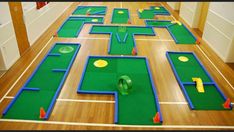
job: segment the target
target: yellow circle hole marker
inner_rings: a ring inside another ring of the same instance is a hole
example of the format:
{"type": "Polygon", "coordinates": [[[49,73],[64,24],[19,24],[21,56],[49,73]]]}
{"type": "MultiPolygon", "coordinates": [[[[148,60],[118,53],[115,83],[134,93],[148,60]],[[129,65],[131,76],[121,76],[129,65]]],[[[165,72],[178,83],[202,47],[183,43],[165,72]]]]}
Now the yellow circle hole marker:
{"type": "Polygon", "coordinates": [[[177,24],[181,26],[182,25],[181,22],[177,21],[177,24]]]}
{"type": "Polygon", "coordinates": [[[121,11],[118,11],[118,14],[123,14],[125,12],[121,11]]]}
{"type": "Polygon", "coordinates": [[[108,62],[104,60],[98,59],[100,60],[98,60],[94,62],[94,66],[97,67],[101,68],[102,67],[106,67],[108,64],[108,62]]]}
{"type": "Polygon", "coordinates": [[[183,62],[187,62],[189,59],[188,58],[184,56],[182,56],[178,57],[179,60],[183,62]]]}
{"type": "Polygon", "coordinates": [[[143,11],[143,9],[138,9],[138,10],[141,14],[143,11]]]}
{"type": "Polygon", "coordinates": [[[98,22],[98,19],[93,19],[90,21],[94,22],[98,22]]]}
{"type": "Polygon", "coordinates": [[[156,10],[159,10],[161,8],[159,7],[155,7],[156,10]]]}

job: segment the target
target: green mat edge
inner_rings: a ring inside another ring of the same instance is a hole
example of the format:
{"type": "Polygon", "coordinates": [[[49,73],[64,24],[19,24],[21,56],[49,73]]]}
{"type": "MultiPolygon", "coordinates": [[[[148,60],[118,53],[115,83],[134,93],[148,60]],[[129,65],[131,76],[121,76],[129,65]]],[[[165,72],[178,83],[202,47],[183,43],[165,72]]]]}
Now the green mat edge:
{"type": "Polygon", "coordinates": [[[130,59],[128,58],[133,59],[145,59],[146,64],[149,77],[150,77],[150,80],[154,95],[155,99],[154,97],[156,104],[156,106],[160,115],[160,124],[162,124],[163,123],[161,110],[160,109],[159,101],[157,96],[156,85],[155,87],[154,83],[150,69],[149,63],[147,58],[145,57],[140,57],[124,56],[125,57],[119,56],[88,56],[88,57],[85,64],[85,69],[83,70],[79,85],[78,84],[77,93],[82,94],[107,94],[114,95],[115,97],[115,101],[116,101],[115,105],[114,122],[116,124],[118,124],[118,93],[116,90],[115,92],[109,91],[103,91],[101,92],[97,91],[93,91],[81,90],[81,87],[84,77],[88,64],[90,58],[121,58],[130,59]]]}
{"type": "Polygon", "coordinates": [[[29,90],[37,90],[37,88],[26,88],[26,86],[30,81],[43,62],[44,62],[56,45],[77,45],[78,47],[76,51],[75,51],[73,56],[71,60],[67,69],[68,69],[65,73],[63,78],[60,83],[58,88],[50,104],[46,113],[46,115],[44,119],[47,120],[49,117],[56,101],[56,99],[58,96],[66,79],[66,78],[68,75],[74,61],[78,53],[81,46],[79,43],[76,43],[58,42],[54,44],[47,53],[43,59],[37,66],[36,68],[30,76],[26,81],[19,91],[17,93],[13,100],[8,105],[4,110],[2,114],[3,115],[5,115],[12,106],[14,103],[18,98],[23,91],[24,90],[28,89],[29,90]]]}
{"type": "MultiPolygon", "coordinates": [[[[179,52],[171,51],[167,51],[166,54],[166,56],[168,60],[174,74],[178,83],[179,83],[181,90],[182,88],[183,94],[184,94],[187,101],[189,105],[190,109],[194,110],[194,107],[191,100],[190,99],[185,88],[184,87],[184,86],[178,75],[173,63],[169,55],[170,53],[173,54],[192,54],[201,67],[210,79],[214,84],[211,85],[213,85],[217,88],[216,89],[223,98],[225,101],[227,98],[223,93],[216,83],[210,75],[203,65],[199,60],[195,54],[196,53],[190,52],[179,52]]],[[[229,110],[232,110],[232,104],[229,105],[231,105],[231,109],[229,110]]]]}

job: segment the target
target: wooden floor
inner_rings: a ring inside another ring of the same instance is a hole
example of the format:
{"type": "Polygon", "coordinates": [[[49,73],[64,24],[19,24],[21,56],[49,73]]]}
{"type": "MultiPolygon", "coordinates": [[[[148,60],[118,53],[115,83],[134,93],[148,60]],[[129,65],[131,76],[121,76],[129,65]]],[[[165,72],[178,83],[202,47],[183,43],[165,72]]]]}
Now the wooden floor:
{"type": "MultiPolygon", "coordinates": [[[[75,42],[81,44],[81,48],[76,58],[69,74],[58,98],[54,108],[48,121],[33,121],[19,120],[17,121],[0,119],[0,129],[39,129],[86,129],[114,129],[118,130],[139,129],[152,129],[163,130],[168,129],[172,130],[177,129],[234,129],[234,110],[228,111],[191,111],[179,86],[173,73],[165,54],[168,51],[193,51],[204,65],[226,96],[230,97],[232,102],[234,102],[234,77],[233,64],[225,64],[202,40],[201,45],[177,45],[172,38],[166,29],[155,28],[156,36],[135,36],[139,56],[146,56],[149,60],[151,70],[155,84],[157,88],[158,95],[163,118],[163,126],[137,126],[117,125],[113,123],[114,117],[114,97],[110,95],[89,95],[77,94],[76,92],[86,60],[88,55],[107,55],[107,48],[109,39],[109,35],[100,35],[88,34],[92,24],[86,24],[83,28],[78,38],[72,39],[63,39],[52,36],[64,21],[73,11],[79,5],[104,5],[108,6],[104,24],[110,24],[110,20],[113,8],[129,8],[132,25],[144,25],[144,20],[138,18],[136,10],[140,8],[149,8],[150,6],[163,5],[170,10],[170,8],[162,3],[130,2],[93,2],[91,3],[85,2],[75,3],[59,18],[17,62],[0,78],[0,112],[2,113],[3,110],[16,94],[39,63],[40,63],[44,56],[55,42],[75,42]]],[[[188,26],[178,15],[178,13],[172,12],[173,16],[159,17],[162,20],[172,20],[176,18],[188,26]]],[[[192,29],[191,30],[198,38],[198,34],[192,29]]]]}

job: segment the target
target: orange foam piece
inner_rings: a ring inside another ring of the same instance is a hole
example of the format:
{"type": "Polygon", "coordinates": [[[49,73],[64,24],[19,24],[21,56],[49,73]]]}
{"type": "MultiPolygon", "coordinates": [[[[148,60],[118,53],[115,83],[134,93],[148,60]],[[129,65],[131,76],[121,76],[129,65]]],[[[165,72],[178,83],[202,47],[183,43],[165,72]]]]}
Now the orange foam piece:
{"type": "Polygon", "coordinates": [[[198,38],[196,41],[196,44],[200,44],[200,40],[198,38]]]}
{"type": "Polygon", "coordinates": [[[231,102],[230,98],[227,98],[227,99],[223,105],[224,108],[229,109],[230,109],[230,106],[231,102]]]}
{"type": "Polygon", "coordinates": [[[86,12],[86,15],[90,15],[90,12],[86,12]]]}
{"type": "Polygon", "coordinates": [[[160,121],[160,115],[158,111],[155,116],[153,118],[153,122],[155,123],[159,123],[160,121]]]}
{"type": "Polygon", "coordinates": [[[58,33],[56,32],[54,35],[54,37],[58,37],[58,33]]]}
{"type": "Polygon", "coordinates": [[[40,117],[38,118],[43,119],[44,119],[46,115],[46,113],[43,107],[41,107],[40,110],[40,117]]]}
{"type": "Polygon", "coordinates": [[[133,48],[132,51],[132,55],[136,55],[137,53],[135,48],[133,48]]]}
{"type": "Polygon", "coordinates": [[[132,21],[128,20],[128,24],[131,24],[131,22],[132,21]]]}

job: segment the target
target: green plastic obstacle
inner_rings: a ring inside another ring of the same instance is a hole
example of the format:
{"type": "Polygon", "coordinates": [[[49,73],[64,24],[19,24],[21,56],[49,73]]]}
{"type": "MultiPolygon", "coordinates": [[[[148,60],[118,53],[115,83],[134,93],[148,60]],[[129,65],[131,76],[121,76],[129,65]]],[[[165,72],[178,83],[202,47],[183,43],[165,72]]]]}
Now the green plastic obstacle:
{"type": "Polygon", "coordinates": [[[22,90],[19,94],[19,95],[14,98],[15,101],[8,110],[2,118],[9,119],[13,119],[36,120],[42,120],[39,118],[40,114],[40,107],[44,108],[45,112],[48,113],[49,107],[55,105],[50,103],[54,102],[53,101],[53,97],[56,100],[61,89],[60,85],[62,86],[67,76],[67,72],[65,71],[69,71],[70,67],[69,65],[73,63],[73,59],[78,51],[80,47],[81,46],[77,44],[61,43],[56,43],[55,45],[50,51],[39,66],[35,73],[33,73],[32,77],[29,79],[21,89],[22,90]],[[73,50],[69,53],[61,54],[59,50],[68,46],[75,50],[73,50]],[[55,70],[57,69],[58,71],[55,70]]]}
{"type": "Polygon", "coordinates": [[[149,73],[150,73],[150,67],[149,70],[145,58],[127,57],[107,57],[109,56],[102,57],[94,56],[90,56],[88,60],[87,65],[83,73],[83,77],[79,85],[78,92],[93,93],[91,94],[97,93],[99,94],[109,92],[117,92],[118,96],[118,101],[115,102],[118,103],[118,124],[135,125],[161,125],[161,123],[154,123],[152,119],[158,111],[158,108],[156,104],[155,97],[153,90],[153,85],[151,81],[149,73]],[[93,64],[98,60],[104,60],[108,62],[108,66],[100,68],[98,68],[93,64]],[[128,95],[122,95],[121,92],[118,92],[118,83],[119,79],[123,88],[128,88],[128,90],[124,90],[124,92],[130,90],[128,95]],[[128,81],[130,77],[131,82],[128,81]],[[124,76],[122,75],[127,75],[128,77],[124,76]],[[134,86],[131,89],[131,85],[134,86]]]}
{"type": "Polygon", "coordinates": [[[186,92],[193,105],[195,110],[225,110],[224,106],[223,108],[223,103],[227,100],[225,100],[217,89],[217,88],[213,83],[212,85],[213,82],[205,71],[201,66],[192,53],[174,52],[168,52],[168,56],[171,61],[171,66],[173,66],[178,76],[178,81],[181,82],[185,89],[184,93],[185,92],[186,92]],[[190,83],[194,83],[193,78],[200,78],[203,82],[204,91],[206,91],[203,93],[199,92],[195,84],[188,84],[190,83]]]}
{"type": "Polygon", "coordinates": [[[69,53],[73,51],[75,49],[73,47],[69,46],[63,46],[65,47],[61,47],[59,50],[60,53],[69,53]]]}
{"type": "Polygon", "coordinates": [[[168,32],[169,31],[173,38],[176,42],[176,44],[196,44],[196,39],[192,34],[182,23],[178,24],[180,22],[173,23],[172,21],[168,21],[152,20],[146,20],[146,25],[149,26],[160,28],[167,28],[168,32]]]}
{"type": "Polygon", "coordinates": [[[58,37],[71,38],[78,37],[79,34],[82,29],[84,24],[89,23],[103,23],[103,17],[69,17],[68,19],[61,27],[58,31],[58,37]]]}
{"type": "Polygon", "coordinates": [[[135,46],[134,37],[134,35],[141,35],[154,36],[154,30],[150,27],[146,27],[128,26],[107,26],[97,25],[93,25],[93,26],[91,29],[90,34],[109,34],[111,35],[110,44],[108,48],[108,53],[114,55],[132,55],[132,51],[135,46]]]}
{"type": "Polygon", "coordinates": [[[130,91],[132,88],[132,81],[129,76],[125,75],[124,75],[120,77],[118,83],[118,88],[119,92],[123,95],[128,95],[130,91]]]}
{"type": "Polygon", "coordinates": [[[128,9],[116,9],[116,7],[113,11],[111,23],[116,24],[126,24],[130,22],[129,19],[129,13],[128,9]]]}

